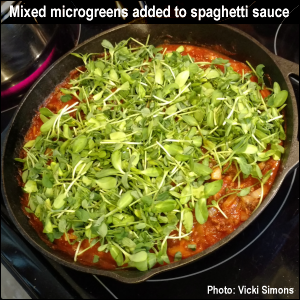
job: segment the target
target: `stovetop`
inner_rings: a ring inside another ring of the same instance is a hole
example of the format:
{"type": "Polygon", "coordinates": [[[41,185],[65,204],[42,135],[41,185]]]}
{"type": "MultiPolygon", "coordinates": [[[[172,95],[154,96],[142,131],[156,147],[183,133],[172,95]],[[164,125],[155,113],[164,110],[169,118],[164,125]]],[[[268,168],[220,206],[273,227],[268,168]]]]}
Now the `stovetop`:
{"type": "MultiPolygon", "coordinates": [[[[112,279],[83,273],[64,267],[45,257],[38,252],[24,239],[11,222],[1,199],[1,261],[25,289],[32,298],[82,298],[86,299],[125,298],[221,298],[266,298],[270,299],[281,298],[299,298],[299,192],[298,185],[293,183],[299,182],[299,171],[295,170],[288,175],[278,193],[269,205],[255,221],[236,238],[215,252],[192,264],[154,277],[144,283],[133,285],[122,284],[112,279]],[[273,294],[268,294],[268,288],[288,288],[293,289],[292,294],[273,294]],[[252,287],[251,294],[243,293],[239,291],[243,286],[252,287]],[[232,294],[225,294],[224,287],[231,289],[232,294]],[[208,293],[208,287],[215,290],[208,293]]],[[[299,39],[295,38],[299,33],[299,25],[244,25],[233,25],[243,30],[258,40],[273,52],[287,59],[299,63],[299,39]]],[[[80,42],[116,25],[101,25],[82,25],[80,42]]],[[[6,133],[4,130],[14,113],[15,108],[1,114],[1,148],[6,133]]],[[[298,101],[299,87],[299,80],[296,76],[291,79],[298,101]]]]}

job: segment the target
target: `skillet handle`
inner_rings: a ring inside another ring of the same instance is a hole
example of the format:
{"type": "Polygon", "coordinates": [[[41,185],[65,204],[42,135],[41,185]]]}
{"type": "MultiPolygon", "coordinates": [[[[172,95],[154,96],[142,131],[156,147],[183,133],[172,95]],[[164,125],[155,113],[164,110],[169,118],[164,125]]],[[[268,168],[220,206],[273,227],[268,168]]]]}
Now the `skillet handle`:
{"type": "Polygon", "coordinates": [[[289,75],[294,74],[298,76],[299,76],[299,65],[291,61],[285,59],[281,57],[274,55],[273,54],[274,61],[275,59],[282,72],[286,78],[287,79],[289,79],[289,75]]]}
{"type": "MultiPolygon", "coordinates": [[[[285,77],[286,80],[289,84],[290,80],[289,75],[293,74],[299,76],[299,65],[295,63],[278,56],[274,55],[273,56],[273,57],[285,77]]],[[[291,146],[289,156],[290,159],[288,160],[286,168],[289,171],[293,170],[294,168],[299,166],[299,134],[297,131],[295,134],[294,141],[291,146]]],[[[299,106],[299,102],[298,104],[295,98],[294,100],[295,105],[294,109],[295,109],[294,113],[297,117],[294,117],[298,125],[299,106]]],[[[292,94],[292,99],[296,97],[292,94]]],[[[298,126],[296,126],[296,127],[298,131],[298,126]]]]}

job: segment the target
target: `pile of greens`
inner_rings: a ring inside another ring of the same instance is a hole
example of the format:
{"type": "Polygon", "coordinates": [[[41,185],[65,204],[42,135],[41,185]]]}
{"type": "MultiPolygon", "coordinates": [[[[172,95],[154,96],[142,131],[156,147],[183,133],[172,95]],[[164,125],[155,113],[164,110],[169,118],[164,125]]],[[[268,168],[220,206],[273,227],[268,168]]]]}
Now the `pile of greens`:
{"type": "MultiPolygon", "coordinates": [[[[208,219],[208,198],[218,193],[223,185],[223,180],[210,181],[213,168],[220,167],[224,173],[231,164],[235,164],[238,170],[235,180],[252,176],[258,178],[263,186],[271,174],[263,175],[257,163],[272,158],[279,160],[284,148],[279,144],[285,137],[281,112],[289,95],[275,83],[270,96],[264,100],[259,91],[264,88],[263,75],[263,65],[259,65],[252,73],[241,75],[234,71],[227,60],[219,58],[210,62],[196,62],[188,55],[183,56],[184,46],[171,53],[147,44],[143,44],[131,38],[114,46],[108,40],[103,40],[102,45],[105,49],[104,55],[72,53],[83,60],[86,70],[81,70],[78,78],[70,80],[71,89],[62,89],[61,101],[67,103],[74,96],[79,100],[76,104],[66,106],[56,114],[45,108],[40,108],[40,116],[43,122],[40,136],[24,145],[27,155],[25,159],[16,159],[24,164],[22,179],[25,183],[24,191],[29,194],[28,212],[35,214],[44,223],[44,231],[51,242],[72,230],[77,239],[69,239],[70,244],[78,243],[75,259],[100,241],[99,251],[110,252],[119,267],[125,264],[143,271],[150,269],[156,264],[168,263],[167,239],[189,239],[194,224],[193,209],[198,222],[203,225],[208,219]],[[81,242],[86,239],[90,240],[90,247],[82,250],[81,242]],[[258,77],[258,84],[249,80],[253,74],[258,77]],[[223,65],[224,71],[219,70],[218,65],[223,65]],[[272,146],[266,151],[268,143],[272,146]]],[[[227,218],[216,200],[209,207],[214,206],[227,218]]],[[[251,189],[240,190],[240,195],[246,195],[251,189]]],[[[174,259],[181,259],[180,251],[174,259]]],[[[100,258],[96,255],[94,259],[95,264],[100,258]]],[[[196,251],[195,244],[188,247],[196,251]]]]}

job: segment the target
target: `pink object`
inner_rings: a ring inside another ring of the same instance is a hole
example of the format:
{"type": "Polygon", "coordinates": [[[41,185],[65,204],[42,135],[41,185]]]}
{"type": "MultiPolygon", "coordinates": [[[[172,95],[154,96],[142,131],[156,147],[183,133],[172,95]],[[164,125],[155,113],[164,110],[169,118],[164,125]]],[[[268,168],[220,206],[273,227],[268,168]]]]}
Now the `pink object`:
{"type": "Polygon", "coordinates": [[[13,94],[18,93],[23,89],[32,85],[35,80],[45,71],[50,64],[52,60],[55,50],[55,48],[53,48],[51,52],[47,58],[39,68],[28,77],[14,86],[7,89],[8,90],[2,91],[1,92],[1,98],[9,96],[13,94]]]}

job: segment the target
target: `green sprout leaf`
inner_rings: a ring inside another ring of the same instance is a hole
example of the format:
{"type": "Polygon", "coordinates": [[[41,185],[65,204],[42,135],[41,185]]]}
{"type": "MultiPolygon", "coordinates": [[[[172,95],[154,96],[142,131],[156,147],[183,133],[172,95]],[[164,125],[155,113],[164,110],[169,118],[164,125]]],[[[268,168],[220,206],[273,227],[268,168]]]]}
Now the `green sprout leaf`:
{"type": "Polygon", "coordinates": [[[195,215],[197,220],[199,224],[203,224],[207,221],[208,217],[208,211],[206,203],[206,198],[202,198],[196,203],[195,210],[195,215]]]}
{"type": "Polygon", "coordinates": [[[106,190],[114,189],[116,187],[117,183],[117,182],[116,178],[112,177],[105,177],[95,181],[98,186],[103,189],[106,190]]]}
{"type": "Polygon", "coordinates": [[[174,260],[176,262],[182,260],[182,253],[181,252],[177,252],[175,255],[174,260]]]}
{"type": "Polygon", "coordinates": [[[208,197],[216,195],[221,189],[223,185],[223,180],[219,180],[209,183],[205,184],[204,189],[205,196],[208,198],[208,197]]]}
{"type": "Polygon", "coordinates": [[[187,70],[188,71],[184,71],[178,74],[175,80],[175,83],[179,86],[177,87],[182,88],[186,83],[190,75],[189,71],[187,70]]]}
{"type": "Polygon", "coordinates": [[[32,180],[31,180],[27,181],[27,182],[24,187],[24,190],[25,192],[30,194],[31,193],[37,192],[38,191],[36,182],[32,180]]]}
{"type": "Polygon", "coordinates": [[[112,245],[110,251],[111,256],[112,256],[116,263],[119,267],[123,265],[123,256],[121,251],[116,246],[112,245]]]}
{"type": "Polygon", "coordinates": [[[187,209],[185,209],[183,216],[183,224],[187,233],[191,232],[191,231],[193,227],[193,215],[191,211],[187,209]]]}
{"type": "Polygon", "coordinates": [[[94,255],[93,262],[94,263],[98,263],[100,258],[98,257],[100,256],[94,255]]]}
{"type": "Polygon", "coordinates": [[[156,204],[155,203],[154,210],[157,213],[165,213],[173,211],[176,207],[177,206],[177,202],[174,200],[166,200],[161,202],[160,202],[156,204]]]}
{"type": "Polygon", "coordinates": [[[65,95],[61,96],[60,100],[65,103],[66,102],[70,101],[73,97],[72,95],[68,94],[69,95],[65,95]]]}
{"type": "Polygon", "coordinates": [[[242,197],[248,195],[250,193],[251,189],[251,187],[246,188],[242,189],[240,193],[238,193],[238,196],[242,197]]]}

